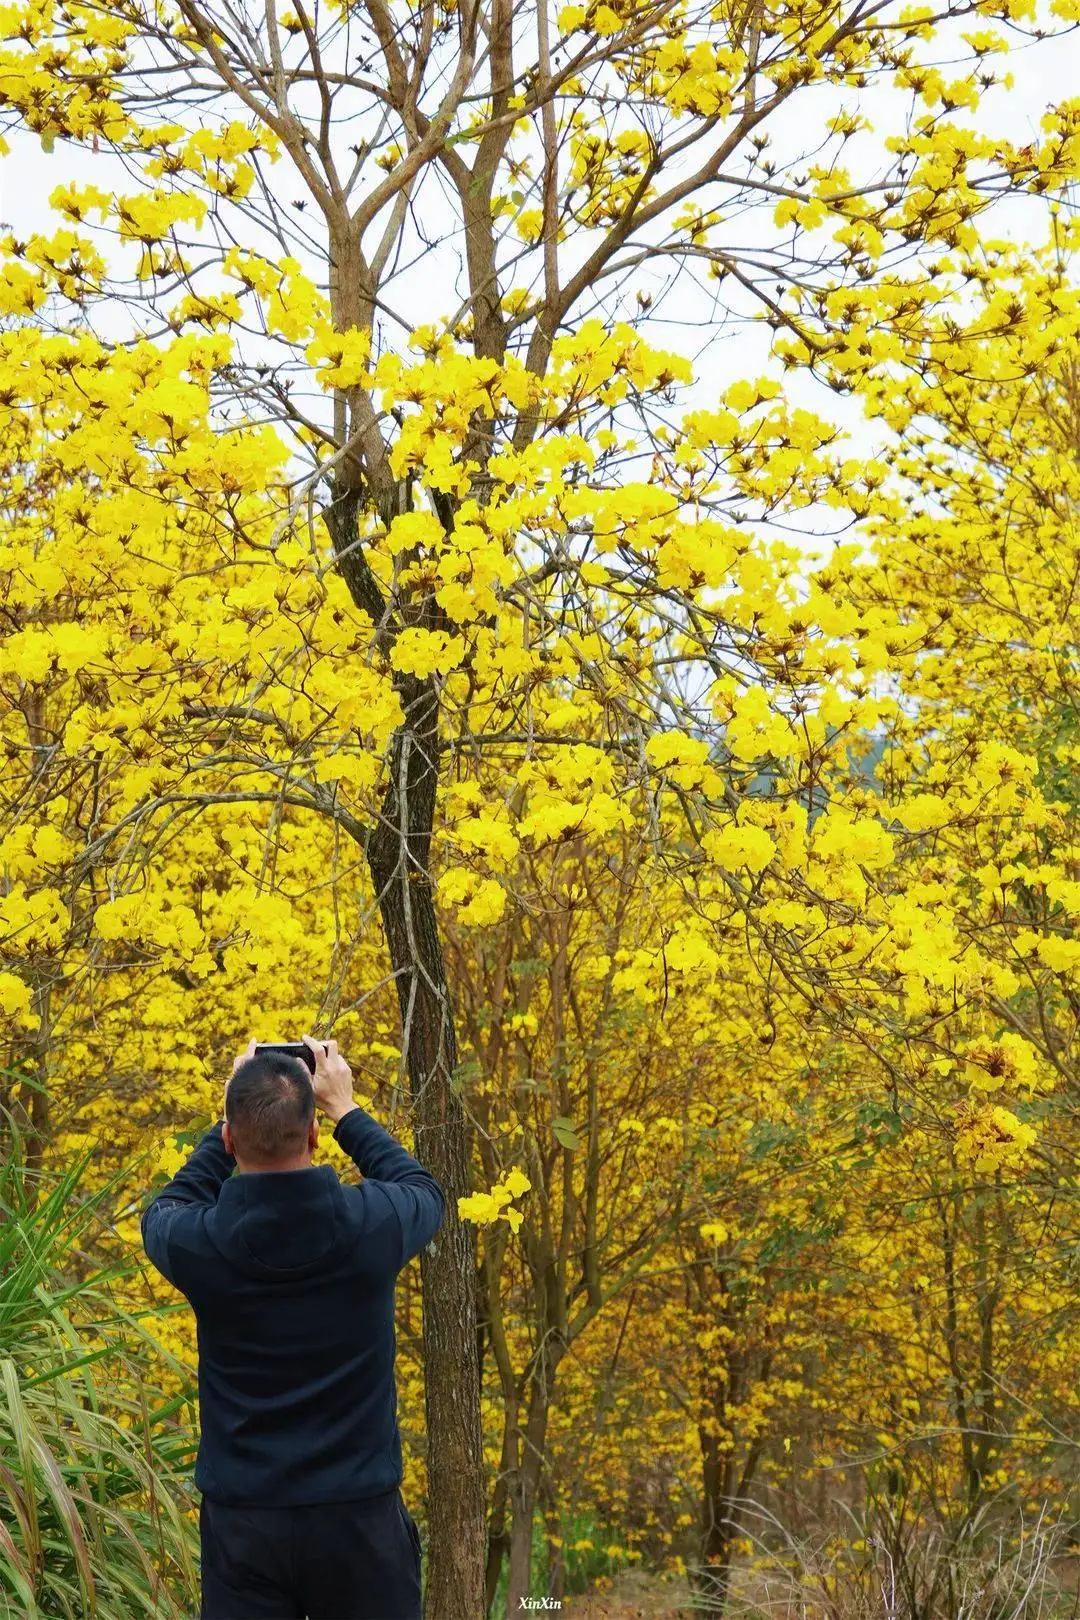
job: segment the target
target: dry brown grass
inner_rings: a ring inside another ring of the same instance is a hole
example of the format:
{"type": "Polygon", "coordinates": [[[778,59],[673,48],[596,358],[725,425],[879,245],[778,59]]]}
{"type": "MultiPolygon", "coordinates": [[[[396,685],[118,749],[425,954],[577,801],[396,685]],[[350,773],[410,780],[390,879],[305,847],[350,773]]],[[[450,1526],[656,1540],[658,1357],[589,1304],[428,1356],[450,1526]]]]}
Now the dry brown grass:
{"type": "MultiPolygon", "coordinates": [[[[702,1610],[692,1608],[689,1587],[685,1578],[655,1575],[642,1570],[627,1570],[614,1577],[608,1586],[565,1599],[559,1620],[706,1620],[702,1610]]],[[[819,1615],[828,1612],[839,1620],[866,1620],[868,1608],[853,1597],[849,1607],[841,1593],[833,1604],[820,1606],[820,1592],[812,1582],[797,1595],[787,1583],[736,1567],[733,1580],[732,1599],[728,1609],[729,1620],[768,1616],[781,1620],[803,1620],[808,1613],[819,1615]]],[[[1053,1558],[1040,1573],[1037,1583],[1025,1592],[1014,1591],[1011,1604],[1007,1598],[1000,1611],[1005,1620],[1080,1620],[1080,1556],[1053,1558]]],[[[872,1606],[873,1620],[894,1620],[903,1612],[882,1593],[872,1606]]]]}
{"type": "Polygon", "coordinates": [[[626,1570],[614,1578],[609,1589],[570,1597],[565,1600],[561,1613],[565,1620],[681,1620],[689,1611],[686,1607],[688,1585],[685,1578],[653,1576],[643,1570],[626,1570]]]}

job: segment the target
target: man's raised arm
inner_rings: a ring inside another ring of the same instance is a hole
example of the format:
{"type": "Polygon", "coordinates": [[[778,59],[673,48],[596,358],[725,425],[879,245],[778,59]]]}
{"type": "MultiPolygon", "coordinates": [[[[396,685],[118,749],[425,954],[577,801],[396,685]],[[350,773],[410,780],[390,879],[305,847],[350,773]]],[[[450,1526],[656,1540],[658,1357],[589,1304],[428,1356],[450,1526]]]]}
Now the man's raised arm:
{"type": "Polygon", "coordinates": [[[304,1037],[316,1055],[316,1071],[313,1083],[318,1104],[334,1124],[334,1138],[349,1155],[367,1180],[377,1181],[399,1217],[402,1235],[402,1247],[398,1270],[425,1247],[442,1224],[445,1212],[445,1199],[437,1180],[352,1098],[352,1073],[333,1040],[324,1046],[304,1037]]]}
{"type": "Polygon", "coordinates": [[[140,1223],[144,1247],[148,1257],[156,1268],[173,1286],[177,1286],[169,1262],[169,1233],[175,1222],[194,1206],[207,1206],[216,1204],[221,1187],[235,1168],[235,1160],[225,1149],[222,1139],[222,1121],[218,1120],[201,1138],[186,1162],[144,1211],[140,1223]]]}

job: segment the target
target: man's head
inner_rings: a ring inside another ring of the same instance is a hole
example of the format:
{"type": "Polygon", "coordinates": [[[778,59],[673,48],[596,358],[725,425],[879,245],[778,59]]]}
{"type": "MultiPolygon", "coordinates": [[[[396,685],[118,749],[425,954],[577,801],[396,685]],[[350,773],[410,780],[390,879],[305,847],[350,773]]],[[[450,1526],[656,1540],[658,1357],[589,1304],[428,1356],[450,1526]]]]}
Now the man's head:
{"type": "Polygon", "coordinates": [[[241,1170],[285,1170],[308,1167],[318,1140],[314,1090],[309,1072],[302,1061],[279,1054],[256,1054],[241,1062],[227,1082],[222,1142],[241,1170]]]}

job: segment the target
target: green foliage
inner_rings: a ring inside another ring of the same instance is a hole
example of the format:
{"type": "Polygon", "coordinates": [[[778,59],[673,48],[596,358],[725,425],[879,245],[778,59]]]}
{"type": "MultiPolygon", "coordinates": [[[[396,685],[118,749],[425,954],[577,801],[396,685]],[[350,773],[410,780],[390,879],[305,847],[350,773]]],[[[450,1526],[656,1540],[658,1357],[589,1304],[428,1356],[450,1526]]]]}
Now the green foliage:
{"type": "MultiPolygon", "coordinates": [[[[587,1507],[562,1516],[559,1520],[565,1570],[564,1593],[569,1596],[585,1593],[600,1579],[612,1577],[625,1563],[607,1548],[621,1545],[625,1539],[625,1531],[616,1526],[602,1523],[591,1509],[587,1507]],[[581,1546],[582,1542],[590,1542],[592,1546],[581,1546]]],[[[541,1597],[550,1592],[552,1574],[546,1524],[538,1513],[532,1527],[529,1596],[541,1597]]],[[[505,1614],[508,1579],[508,1563],[504,1561],[489,1614],[493,1617],[505,1614]]]]}
{"type": "Polygon", "coordinates": [[[163,1352],[118,1301],[115,1287],[134,1271],[131,1263],[105,1264],[95,1256],[106,1210],[117,1194],[117,1177],[88,1192],[83,1179],[92,1151],[54,1177],[35,1172],[26,1164],[17,1125],[5,1110],[0,1136],[4,1157],[0,1167],[0,1396],[0,1620],[130,1620],[189,1616],[196,1609],[196,1527],[183,1514],[181,1475],[191,1462],[191,1431],[184,1421],[189,1396],[154,1397],[163,1352]]]}
{"type": "Polygon", "coordinates": [[[577,1151],[580,1146],[580,1141],[572,1120],[566,1117],[559,1117],[552,1121],[552,1129],[561,1146],[570,1151],[577,1151]]]}

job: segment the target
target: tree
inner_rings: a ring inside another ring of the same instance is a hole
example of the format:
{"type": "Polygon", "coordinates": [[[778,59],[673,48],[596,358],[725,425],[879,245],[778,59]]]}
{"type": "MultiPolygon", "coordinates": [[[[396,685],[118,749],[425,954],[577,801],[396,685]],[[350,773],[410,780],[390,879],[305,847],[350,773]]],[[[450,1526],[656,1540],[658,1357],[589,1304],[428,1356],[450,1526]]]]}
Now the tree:
{"type": "MultiPolygon", "coordinates": [[[[564,1506],[549,1429],[561,1396],[564,1359],[581,1357],[599,1319],[627,1309],[684,1222],[708,1210],[699,1187],[700,1164],[710,1147],[692,1103],[704,1071],[695,1056],[705,1013],[715,1016],[717,995],[672,992],[671,1012],[681,1015],[681,1047],[677,1056],[661,1008],[619,994],[620,968],[643,942],[678,924],[678,885],[644,892],[640,865],[646,857],[636,835],[616,832],[602,838],[575,837],[535,856],[521,855],[511,876],[515,905],[501,925],[477,932],[447,919],[448,959],[458,991],[463,1045],[470,1057],[461,1070],[484,1183],[527,1194],[528,1219],[515,1207],[495,1218],[480,1245],[481,1357],[502,1414],[498,1464],[489,1517],[485,1599],[490,1611],[505,1558],[508,1562],[507,1614],[518,1612],[529,1590],[534,1514],[543,1500],[557,1517],[564,1506]]],[[[479,1193],[468,1207],[483,1216],[489,1194],[479,1193]]],[[[520,814],[528,814],[533,795],[523,796],[520,814]]]]}
{"type": "MultiPolygon", "coordinates": [[[[35,434],[7,454],[35,495],[18,511],[9,578],[9,728],[47,769],[31,775],[36,812],[78,783],[87,834],[62,856],[65,884],[109,883],[119,847],[151,864],[168,817],[263,795],[325,815],[362,850],[398,994],[418,1149],[450,1193],[451,1214],[424,1269],[433,1613],[473,1620],[482,1606],[483,1498],[478,1369],[460,1348],[475,1341],[474,1242],[454,1207],[469,1187],[467,1126],[455,1086],[456,1036],[430,879],[440,773],[469,754],[552,775],[550,802],[520,822],[503,798],[483,803],[458,839],[491,855],[620,824],[640,805],[639,835],[665,866],[657,802],[678,807],[691,838],[675,857],[700,920],[679,943],[702,970],[715,928],[753,912],[766,961],[785,961],[791,995],[865,1038],[888,999],[877,969],[850,983],[851,914],[868,900],[863,870],[890,859],[871,800],[857,804],[866,829],[830,814],[804,874],[795,806],[846,773],[848,738],[889,710],[870,690],[878,670],[907,670],[941,618],[897,640],[891,613],[834,603],[825,576],[801,603],[792,549],[756,541],[751,520],[823,499],[858,515],[871,508],[881,469],[850,470],[831,453],[832,427],[774,399],[777,385],[735,378],[712,409],[671,413],[691,369],[624,318],[700,269],[790,335],[788,355],[836,378],[890,352],[890,332],[853,324],[843,284],[902,326],[931,296],[922,266],[902,282],[892,260],[927,243],[967,242],[994,195],[1015,185],[1051,191],[1072,173],[1072,113],[1063,111],[1036,151],[969,133],[946,115],[976,102],[991,44],[976,36],[954,81],[925,59],[935,28],[969,16],[1017,25],[1033,12],[1016,0],[946,5],[935,22],[882,6],[564,8],[554,30],[547,8],[463,5],[235,14],[179,0],[174,11],[23,5],[0,65],[5,102],[31,131],[106,148],[134,172],[135,191],[62,186],[54,201],[78,228],[10,244],[5,280],[4,397],[29,409],[35,434]],[[767,154],[771,122],[812,88],[858,89],[896,83],[926,112],[883,161],[838,100],[826,160],[788,174],[767,154]],[[398,309],[416,253],[439,238],[461,254],[463,284],[410,319],[398,309]],[[76,680],[78,714],[26,706],[58,664],[76,680]],[[838,921],[822,951],[797,938],[807,885],[838,921]],[[772,223],[760,250],[742,250],[725,216],[758,205],[772,223]],[[777,768],[778,793],[744,820],[741,792],[766,761],[777,768]],[[94,211],[132,252],[109,263],[86,236],[94,211]],[[127,321],[118,345],[90,336],[90,313],[127,321]],[[284,193],[269,164],[277,153],[291,177],[284,193]],[[94,571],[104,599],[84,607],[94,571]],[[67,628],[42,624],[60,602],[67,628]]],[[[4,996],[17,1018],[41,992],[17,948],[4,996]]],[[[502,885],[493,876],[457,892],[475,916],[498,914],[502,885]]],[[[130,924],[133,907],[109,893],[99,925],[130,924]]],[[[8,920],[24,928],[29,895],[12,891],[8,920]]],[[[875,926],[891,929],[893,901],[877,896],[875,926]]],[[[159,894],[144,918],[151,933],[169,907],[159,894]]],[[[191,929],[192,956],[214,959],[191,929]]]]}

